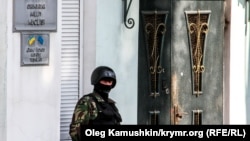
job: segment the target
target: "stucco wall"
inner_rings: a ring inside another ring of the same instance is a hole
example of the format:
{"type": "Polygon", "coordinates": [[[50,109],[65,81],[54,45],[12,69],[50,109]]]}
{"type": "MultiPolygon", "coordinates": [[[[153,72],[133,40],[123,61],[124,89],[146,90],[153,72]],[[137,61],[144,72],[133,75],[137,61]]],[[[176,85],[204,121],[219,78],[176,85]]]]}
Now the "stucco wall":
{"type": "Polygon", "coordinates": [[[138,52],[138,35],[139,1],[133,1],[131,5],[130,9],[128,13],[128,18],[133,18],[135,21],[135,26],[131,29],[127,29],[124,24],[123,19],[124,15],[123,10],[123,1],[109,0],[97,0],[97,8],[96,47],[96,65],[107,65],[113,68],[117,75],[117,84],[110,94],[111,97],[117,101],[117,105],[120,111],[123,118],[123,124],[137,124],[137,86],[138,52]]]}
{"type": "Polygon", "coordinates": [[[1,141],[5,141],[6,139],[6,100],[6,68],[7,44],[7,37],[5,33],[6,33],[7,22],[6,21],[6,15],[7,1],[3,0],[0,0],[1,5],[2,7],[0,10],[1,15],[0,18],[0,57],[0,139],[1,141]]]}
{"type": "Polygon", "coordinates": [[[230,38],[230,80],[229,84],[230,90],[229,109],[229,124],[246,124],[246,100],[245,102],[246,94],[246,79],[247,81],[246,73],[246,67],[247,63],[246,62],[247,58],[246,55],[245,36],[246,29],[245,20],[245,2],[240,0],[237,1],[231,0],[231,26],[230,33],[231,31],[230,38]]]}
{"type": "MultiPolygon", "coordinates": [[[[7,140],[10,141],[58,141],[60,134],[60,41],[59,36],[60,31],[49,33],[50,39],[49,50],[49,65],[45,66],[21,66],[20,62],[21,48],[21,34],[18,32],[13,33],[12,28],[12,8],[13,4],[12,1],[8,1],[7,22],[8,23],[7,32],[4,36],[6,36],[7,40],[7,71],[7,106],[7,140]]],[[[60,14],[57,15],[60,17],[60,14]]]]}

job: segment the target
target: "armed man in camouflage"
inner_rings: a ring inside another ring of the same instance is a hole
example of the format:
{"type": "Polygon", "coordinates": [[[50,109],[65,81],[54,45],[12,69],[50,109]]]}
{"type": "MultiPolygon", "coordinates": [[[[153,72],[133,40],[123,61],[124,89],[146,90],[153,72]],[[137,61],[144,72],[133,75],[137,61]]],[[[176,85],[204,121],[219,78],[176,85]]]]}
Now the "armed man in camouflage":
{"type": "Polygon", "coordinates": [[[115,101],[109,98],[109,93],[111,89],[115,87],[116,83],[116,75],[114,71],[110,68],[106,66],[99,66],[92,72],[91,79],[91,83],[94,87],[93,92],[85,95],[81,98],[78,101],[75,107],[74,114],[73,112],[72,120],[70,125],[70,129],[69,133],[72,139],[72,141],[81,141],[82,136],[81,133],[81,128],[85,125],[120,125],[120,124],[122,120],[121,116],[116,106],[115,105],[115,101]]]}

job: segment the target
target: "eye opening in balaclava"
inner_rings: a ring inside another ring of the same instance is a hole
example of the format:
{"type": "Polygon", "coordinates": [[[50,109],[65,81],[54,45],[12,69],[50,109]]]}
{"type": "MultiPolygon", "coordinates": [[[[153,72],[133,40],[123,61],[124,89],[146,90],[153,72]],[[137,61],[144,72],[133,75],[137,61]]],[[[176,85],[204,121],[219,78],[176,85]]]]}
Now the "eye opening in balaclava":
{"type": "Polygon", "coordinates": [[[112,81],[112,83],[115,81],[111,78],[103,78],[95,85],[94,86],[94,91],[98,93],[102,96],[104,100],[107,100],[108,99],[108,95],[110,91],[112,88],[113,84],[110,85],[101,84],[100,81],[103,80],[112,81]]]}

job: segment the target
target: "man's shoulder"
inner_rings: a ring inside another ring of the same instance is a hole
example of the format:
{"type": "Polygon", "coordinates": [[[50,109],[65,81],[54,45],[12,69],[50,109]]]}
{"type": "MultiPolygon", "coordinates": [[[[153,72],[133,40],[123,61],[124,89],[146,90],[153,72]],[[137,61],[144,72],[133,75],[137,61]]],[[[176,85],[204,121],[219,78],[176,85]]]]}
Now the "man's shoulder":
{"type": "Polygon", "coordinates": [[[87,94],[86,94],[82,96],[79,100],[80,103],[84,103],[94,101],[93,97],[91,93],[87,94]]]}
{"type": "Polygon", "coordinates": [[[88,95],[93,98],[96,102],[105,102],[104,99],[99,95],[101,94],[95,93],[92,93],[88,94],[88,95]]]}
{"type": "MultiPolygon", "coordinates": [[[[87,93],[89,94],[84,94],[86,95],[82,96],[81,101],[88,101],[101,102],[99,103],[105,102],[103,98],[97,93],[87,93]]],[[[113,99],[109,98],[109,102],[112,103],[116,103],[113,99]]]]}
{"type": "Polygon", "coordinates": [[[83,101],[93,101],[100,102],[104,102],[104,99],[97,93],[89,93],[84,95],[83,95],[81,99],[83,101]]]}

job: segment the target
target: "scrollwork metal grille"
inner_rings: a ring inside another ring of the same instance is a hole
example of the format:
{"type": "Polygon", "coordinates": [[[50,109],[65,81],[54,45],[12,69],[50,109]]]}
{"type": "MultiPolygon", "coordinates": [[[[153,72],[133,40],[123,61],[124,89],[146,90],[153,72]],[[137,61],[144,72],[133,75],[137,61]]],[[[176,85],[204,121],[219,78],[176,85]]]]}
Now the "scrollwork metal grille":
{"type": "Polygon", "coordinates": [[[202,115],[203,111],[198,109],[197,110],[193,110],[192,114],[193,113],[193,115],[192,115],[193,117],[193,125],[202,125],[202,115]]]}
{"type": "Polygon", "coordinates": [[[186,11],[187,24],[189,33],[190,45],[191,58],[193,75],[193,95],[194,93],[197,97],[198,96],[201,94],[202,94],[202,74],[205,70],[205,67],[203,63],[204,59],[205,45],[205,40],[208,32],[209,22],[210,11],[203,11],[197,10],[199,11],[195,12],[186,11]]]}
{"type": "Polygon", "coordinates": [[[150,96],[151,96],[155,97],[159,95],[159,74],[164,72],[164,68],[161,65],[162,43],[163,45],[164,40],[164,36],[166,32],[166,27],[167,13],[169,12],[147,11],[142,11],[142,15],[144,24],[144,30],[146,42],[147,57],[148,57],[149,68],[151,81],[151,92],[150,96]]]}

